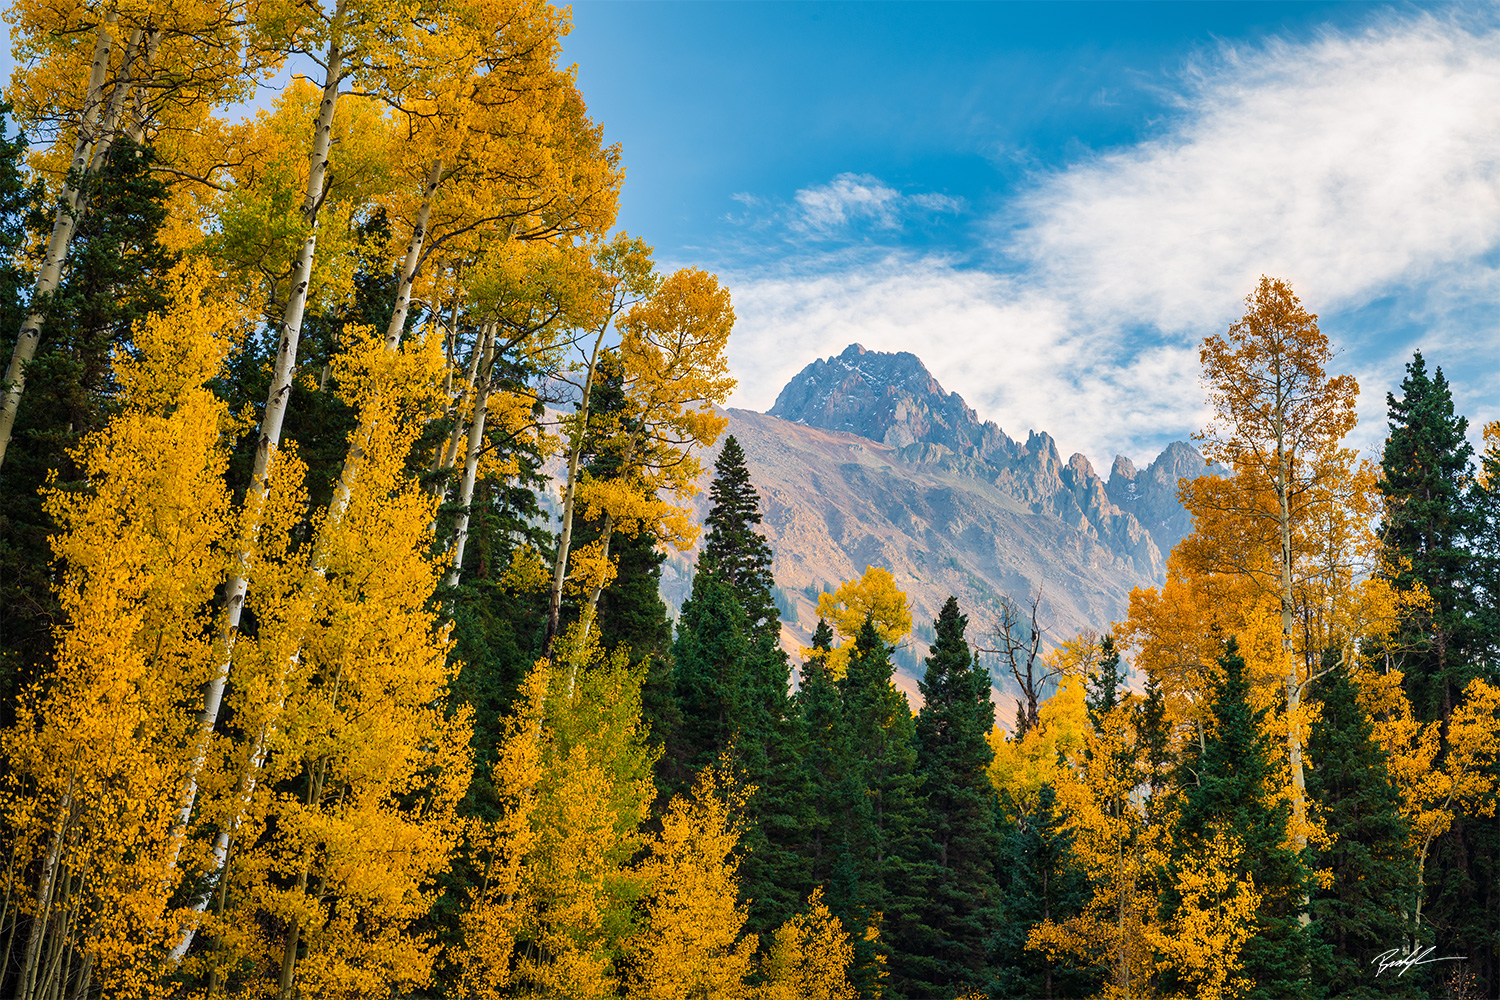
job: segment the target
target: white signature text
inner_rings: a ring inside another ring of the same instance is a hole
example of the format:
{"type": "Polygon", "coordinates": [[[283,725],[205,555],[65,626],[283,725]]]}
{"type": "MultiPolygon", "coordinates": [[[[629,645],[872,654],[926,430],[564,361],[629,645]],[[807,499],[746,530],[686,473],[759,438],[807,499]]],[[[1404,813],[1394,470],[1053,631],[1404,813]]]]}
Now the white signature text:
{"type": "Polygon", "coordinates": [[[1458,956],[1438,957],[1429,957],[1435,949],[1434,947],[1414,948],[1409,951],[1405,948],[1399,947],[1380,953],[1371,961],[1377,968],[1375,973],[1377,977],[1392,969],[1399,969],[1395,974],[1398,978],[1414,967],[1438,962],[1458,960],[1458,956]]]}

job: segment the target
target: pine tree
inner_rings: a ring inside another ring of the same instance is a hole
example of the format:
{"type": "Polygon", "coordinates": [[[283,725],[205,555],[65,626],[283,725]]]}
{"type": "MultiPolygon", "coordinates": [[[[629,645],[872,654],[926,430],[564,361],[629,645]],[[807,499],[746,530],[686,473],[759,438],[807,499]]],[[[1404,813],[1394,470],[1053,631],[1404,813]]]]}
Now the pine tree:
{"type": "Polygon", "coordinates": [[[1422,353],[1416,352],[1400,387],[1401,398],[1388,394],[1389,433],[1382,456],[1380,489],[1385,498],[1383,538],[1393,561],[1410,564],[1393,581],[1398,589],[1425,588],[1433,603],[1403,624],[1402,645],[1411,649],[1401,664],[1412,706],[1423,721],[1449,715],[1458,692],[1473,675],[1464,655],[1466,643],[1468,556],[1463,545],[1474,526],[1475,516],[1464,492],[1473,451],[1466,439],[1467,419],[1454,414],[1451,392],[1440,367],[1430,379],[1422,353]]]}
{"type": "Polygon", "coordinates": [[[995,928],[999,895],[992,868],[999,844],[994,822],[994,795],[985,771],[994,755],[985,738],[995,725],[989,673],[973,658],[964,636],[967,620],[951,595],[934,623],[935,637],[920,687],[925,702],[915,721],[920,792],[925,802],[925,879],[920,886],[924,925],[943,930],[933,955],[933,977],[920,987],[934,994],[960,993],[982,985],[986,946],[995,928]]]}
{"type": "Polygon", "coordinates": [[[1248,994],[1254,1000],[1286,1000],[1319,995],[1310,979],[1313,955],[1306,929],[1298,923],[1301,901],[1311,893],[1311,879],[1302,859],[1287,846],[1289,809],[1284,800],[1270,804],[1277,756],[1262,724],[1267,711],[1251,709],[1244,662],[1232,637],[1219,661],[1223,674],[1210,707],[1212,723],[1202,749],[1191,743],[1177,769],[1181,804],[1173,834],[1174,848],[1161,914],[1165,925],[1184,918],[1184,875],[1196,875],[1208,857],[1220,851],[1216,838],[1228,834],[1240,845],[1226,860],[1230,875],[1253,887],[1259,898],[1250,935],[1239,956],[1240,974],[1253,985],[1248,994]]]}
{"type": "MultiPolygon", "coordinates": [[[[1496,642],[1494,534],[1486,500],[1495,485],[1481,477],[1470,487],[1472,449],[1466,440],[1467,420],[1455,414],[1449,385],[1439,367],[1430,378],[1420,351],[1407,366],[1400,399],[1388,394],[1390,432],[1383,455],[1380,487],[1385,497],[1384,539],[1393,564],[1406,567],[1392,581],[1398,590],[1425,589],[1431,603],[1408,611],[1397,635],[1403,681],[1416,716],[1423,721],[1448,720],[1465,685],[1476,676],[1500,682],[1493,654],[1496,642]]],[[[1495,887],[1500,871],[1500,820],[1459,813],[1448,830],[1434,842],[1425,871],[1424,917],[1437,931],[1436,945],[1443,954],[1462,954],[1486,994],[1500,989],[1500,891],[1495,887]]],[[[1438,760],[1449,752],[1445,732],[1438,760]]]]}
{"type": "Polygon", "coordinates": [[[887,995],[896,998],[911,995],[921,965],[935,948],[936,931],[922,923],[919,854],[924,817],[919,793],[914,722],[906,696],[894,686],[890,649],[880,638],[872,621],[867,621],[856,638],[844,677],[838,683],[842,700],[846,738],[844,815],[837,818],[848,846],[848,862],[834,872],[835,890],[845,904],[841,915],[856,926],[880,920],[881,939],[875,948],[859,947],[856,951],[857,986],[868,991],[882,959],[889,975],[887,995]]]}
{"type": "Polygon", "coordinates": [[[1086,702],[1090,723],[1096,730],[1100,727],[1101,719],[1117,707],[1119,685],[1123,679],[1120,673],[1120,654],[1111,635],[1106,635],[1101,639],[1098,660],[1089,677],[1089,686],[1086,702]]]}
{"type": "Polygon", "coordinates": [[[997,1000],[1049,1000],[1053,998],[1090,996],[1097,987],[1097,977],[1057,963],[1044,952],[1026,949],[1031,931],[1046,920],[1060,923],[1080,913],[1087,899],[1088,881],[1072,857],[1073,838],[1057,808],[1055,788],[1050,783],[1042,786],[1034,814],[1016,819],[1005,832],[1003,849],[998,853],[1003,912],[993,940],[990,963],[992,970],[991,995],[997,1000]]]}
{"type": "Polygon", "coordinates": [[[673,648],[673,693],[682,713],[682,725],[667,742],[668,763],[664,776],[672,793],[687,790],[697,772],[716,763],[729,747],[734,730],[735,699],[741,686],[749,644],[742,628],[743,614],[730,588],[713,574],[699,572],[694,578],[691,595],[681,608],[673,648]]]}
{"type": "MultiPolygon", "coordinates": [[[[794,719],[800,732],[799,741],[804,750],[803,760],[809,780],[808,798],[809,816],[798,842],[799,849],[809,862],[809,877],[816,884],[831,885],[833,869],[840,852],[848,850],[833,819],[842,809],[839,804],[849,765],[844,749],[846,731],[843,708],[837,688],[826,667],[826,658],[813,654],[802,665],[800,689],[795,697],[794,719]]],[[[812,649],[825,651],[831,648],[834,633],[825,620],[820,620],[812,638],[812,649]]]]}
{"type": "Polygon", "coordinates": [[[741,891],[749,906],[749,926],[769,947],[771,931],[798,914],[813,888],[808,858],[796,848],[809,819],[809,775],[796,764],[803,755],[789,695],[789,664],[779,645],[781,623],[772,596],[771,549],[754,527],[760,521],[759,498],[749,479],[742,449],[731,435],[717,460],[711,493],[714,503],[704,522],[709,529],[694,581],[712,579],[723,586],[741,613],[736,626],[745,639],[744,654],[725,689],[726,726],[734,748],[734,758],[742,779],[756,790],[747,800],[746,856],[741,867],[741,891]]]}
{"type": "Polygon", "coordinates": [[[1320,722],[1313,728],[1308,747],[1314,766],[1309,773],[1308,789],[1334,842],[1320,850],[1313,863],[1332,872],[1332,886],[1314,896],[1310,914],[1320,939],[1329,946],[1323,966],[1314,971],[1330,997],[1370,998],[1416,994],[1423,977],[1413,974],[1371,980],[1374,957],[1411,939],[1413,929],[1402,913],[1415,890],[1416,874],[1408,846],[1409,828],[1399,811],[1399,796],[1387,769],[1385,753],[1374,739],[1371,719],[1358,703],[1352,680],[1346,671],[1336,669],[1320,679],[1315,692],[1323,704],[1320,722]]]}
{"type": "Polygon", "coordinates": [[[763,520],[759,511],[759,496],[750,480],[743,450],[734,436],[729,435],[715,464],[715,474],[710,493],[713,503],[704,523],[708,530],[698,567],[699,572],[714,572],[731,587],[748,621],[748,634],[770,639],[773,645],[779,640],[781,621],[773,599],[772,553],[764,537],[753,528],[763,520]]]}
{"type": "Polygon", "coordinates": [[[808,751],[800,728],[796,725],[788,695],[786,657],[780,648],[767,649],[760,639],[749,650],[734,708],[736,761],[746,782],[757,789],[747,802],[746,857],[741,867],[741,892],[750,902],[749,928],[770,945],[770,932],[799,913],[814,887],[809,858],[798,848],[811,818],[811,776],[802,763],[808,751]]]}
{"type": "Polygon", "coordinates": [[[1153,823],[1164,819],[1170,778],[1173,767],[1169,725],[1166,715],[1164,692],[1155,674],[1147,672],[1146,696],[1135,716],[1136,737],[1143,782],[1148,793],[1147,806],[1148,817],[1153,823]]]}

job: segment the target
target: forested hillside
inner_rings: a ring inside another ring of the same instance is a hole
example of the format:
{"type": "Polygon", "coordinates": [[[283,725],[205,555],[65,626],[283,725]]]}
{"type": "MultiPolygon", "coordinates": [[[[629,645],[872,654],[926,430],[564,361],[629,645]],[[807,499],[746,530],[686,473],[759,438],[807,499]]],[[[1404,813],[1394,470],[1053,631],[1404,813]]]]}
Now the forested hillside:
{"type": "MultiPolygon", "coordinates": [[[[1344,448],[1358,388],[1287,284],[1263,278],[1240,321],[1201,349],[1215,419],[1202,444],[1226,472],[1179,483],[1193,531],[1166,556],[1164,582],[1131,591],[1126,614],[1044,644],[1023,603],[984,638],[954,596],[921,621],[881,552],[818,592],[812,640],[789,658],[759,487],[720,411],[734,385],[724,354],[735,320],[730,290],[701,268],[661,272],[646,241],[614,226],[625,165],[558,57],[569,14],[542,3],[264,3],[10,8],[18,62],[0,165],[0,316],[7,367],[0,434],[0,996],[44,1000],[104,997],[807,998],[1500,996],[1500,676],[1500,425],[1476,461],[1443,376],[1418,354],[1390,398],[1390,436],[1379,467],[1344,448]],[[658,593],[665,553],[698,547],[691,588],[674,623],[658,593]],[[892,682],[896,649],[916,631],[925,639],[917,708],[892,682]],[[303,70],[263,112],[237,117],[238,102],[293,57],[303,70]],[[997,720],[990,682],[997,671],[1019,692],[1014,717],[997,720]]],[[[1108,487],[1126,495],[1133,471],[1118,465],[1108,487]]]]}

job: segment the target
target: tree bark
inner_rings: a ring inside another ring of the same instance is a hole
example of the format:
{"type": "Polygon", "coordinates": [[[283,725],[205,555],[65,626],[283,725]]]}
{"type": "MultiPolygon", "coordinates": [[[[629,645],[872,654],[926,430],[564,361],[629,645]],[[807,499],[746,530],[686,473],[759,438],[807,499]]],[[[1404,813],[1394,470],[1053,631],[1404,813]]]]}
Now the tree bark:
{"type": "Polygon", "coordinates": [[[33,309],[22,325],[6,372],[3,395],[0,399],[0,467],[4,461],[25,384],[25,368],[34,359],[46,316],[37,308],[60,284],[62,270],[84,203],[84,185],[91,162],[96,137],[104,130],[99,121],[112,44],[110,30],[118,16],[112,12],[99,24],[83,110],[69,173],[56,205],[53,225],[32,294],[33,309]]]}
{"type": "Polygon", "coordinates": [[[470,422],[464,471],[460,487],[460,510],[457,517],[451,561],[444,580],[445,586],[454,588],[459,583],[470,518],[470,510],[477,474],[478,459],[482,449],[488,396],[491,386],[496,323],[492,321],[485,325],[483,336],[483,355],[480,365],[480,376],[477,381],[473,415],[470,422]]]}
{"type": "Polygon", "coordinates": [[[343,75],[343,49],[344,1],[339,0],[334,12],[326,58],[327,73],[309,159],[309,172],[301,209],[307,233],[295,261],[292,288],[283,312],[276,362],[257,442],[251,482],[243,502],[241,534],[234,564],[226,584],[226,605],[218,641],[218,663],[204,690],[202,706],[196,718],[194,744],[175,827],[176,842],[170,853],[169,867],[174,867],[195,803],[199,774],[205,762],[209,739],[216,724],[233,659],[233,653],[247,595],[250,566],[260,530],[274,456],[279,445],[296,369],[296,356],[316,251],[318,214],[324,199],[334,112],[343,75]]]}
{"type": "Polygon", "coordinates": [[[549,649],[559,630],[561,598],[563,586],[566,576],[571,541],[578,472],[587,431],[590,412],[590,398],[605,335],[608,324],[600,324],[590,357],[581,399],[577,411],[578,426],[571,447],[565,486],[561,528],[549,599],[549,608],[545,645],[549,649]]]}

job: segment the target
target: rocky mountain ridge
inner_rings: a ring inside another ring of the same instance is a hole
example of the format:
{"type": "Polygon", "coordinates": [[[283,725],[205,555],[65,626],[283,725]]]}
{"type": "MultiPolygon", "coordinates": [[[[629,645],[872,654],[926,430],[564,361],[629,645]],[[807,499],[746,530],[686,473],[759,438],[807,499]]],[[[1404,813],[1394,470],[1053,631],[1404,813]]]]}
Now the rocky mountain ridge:
{"type": "MultiPolygon", "coordinates": [[[[752,480],[762,497],[763,529],[775,553],[774,570],[789,652],[808,641],[816,621],[816,595],[876,564],[889,568],[912,599],[919,630],[897,657],[898,681],[912,695],[926,649],[924,631],[949,594],[956,595],[970,617],[969,639],[982,647],[1003,596],[1023,600],[1040,587],[1050,645],[1085,629],[1103,630],[1124,615],[1132,588],[1157,584],[1163,576],[1164,555],[1191,526],[1176,498],[1177,477],[1203,474],[1203,459],[1186,443],[1173,443],[1143,471],[1121,456],[1105,481],[1082,454],[1063,461],[1050,434],[1031,431],[1023,444],[977,416],[958,394],[946,392],[911,353],[883,354],[852,345],[838,356],[814,361],[787,384],[769,413],[728,409],[729,429],[744,449],[752,480]]],[[[688,595],[693,556],[672,555],[664,573],[663,594],[675,608],[688,595]]],[[[699,496],[700,515],[708,509],[707,493],[699,496]]],[[[1005,691],[1004,677],[995,674],[996,688],[1005,691]]]]}
{"type": "Polygon", "coordinates": [[[947,393],[914,354],[871,352],[854,343],[838,356],[813,361],[785,386],[768,414],[793,423],[852,434],[894,447],[903,461],[920,466],[933,466],[982,478],[1039,513],[1052,513],[1070,526],[1097,539],[1149,577],[1161,577],[1165,554],[1190,528],[1190,520],[1176,499],[1177,479],[1201,475],[1206,466],[1197,451],[1184,442],[1174,442],[1142,473],[1127,458],[1118,455],[1108,481],[1100,477],[1085,456],[1075,453],[1064,463],[1052,436],[1032,430],[1023,444],[1011,438],[992,421],[982,421],[957,393],[947,393]]]}

